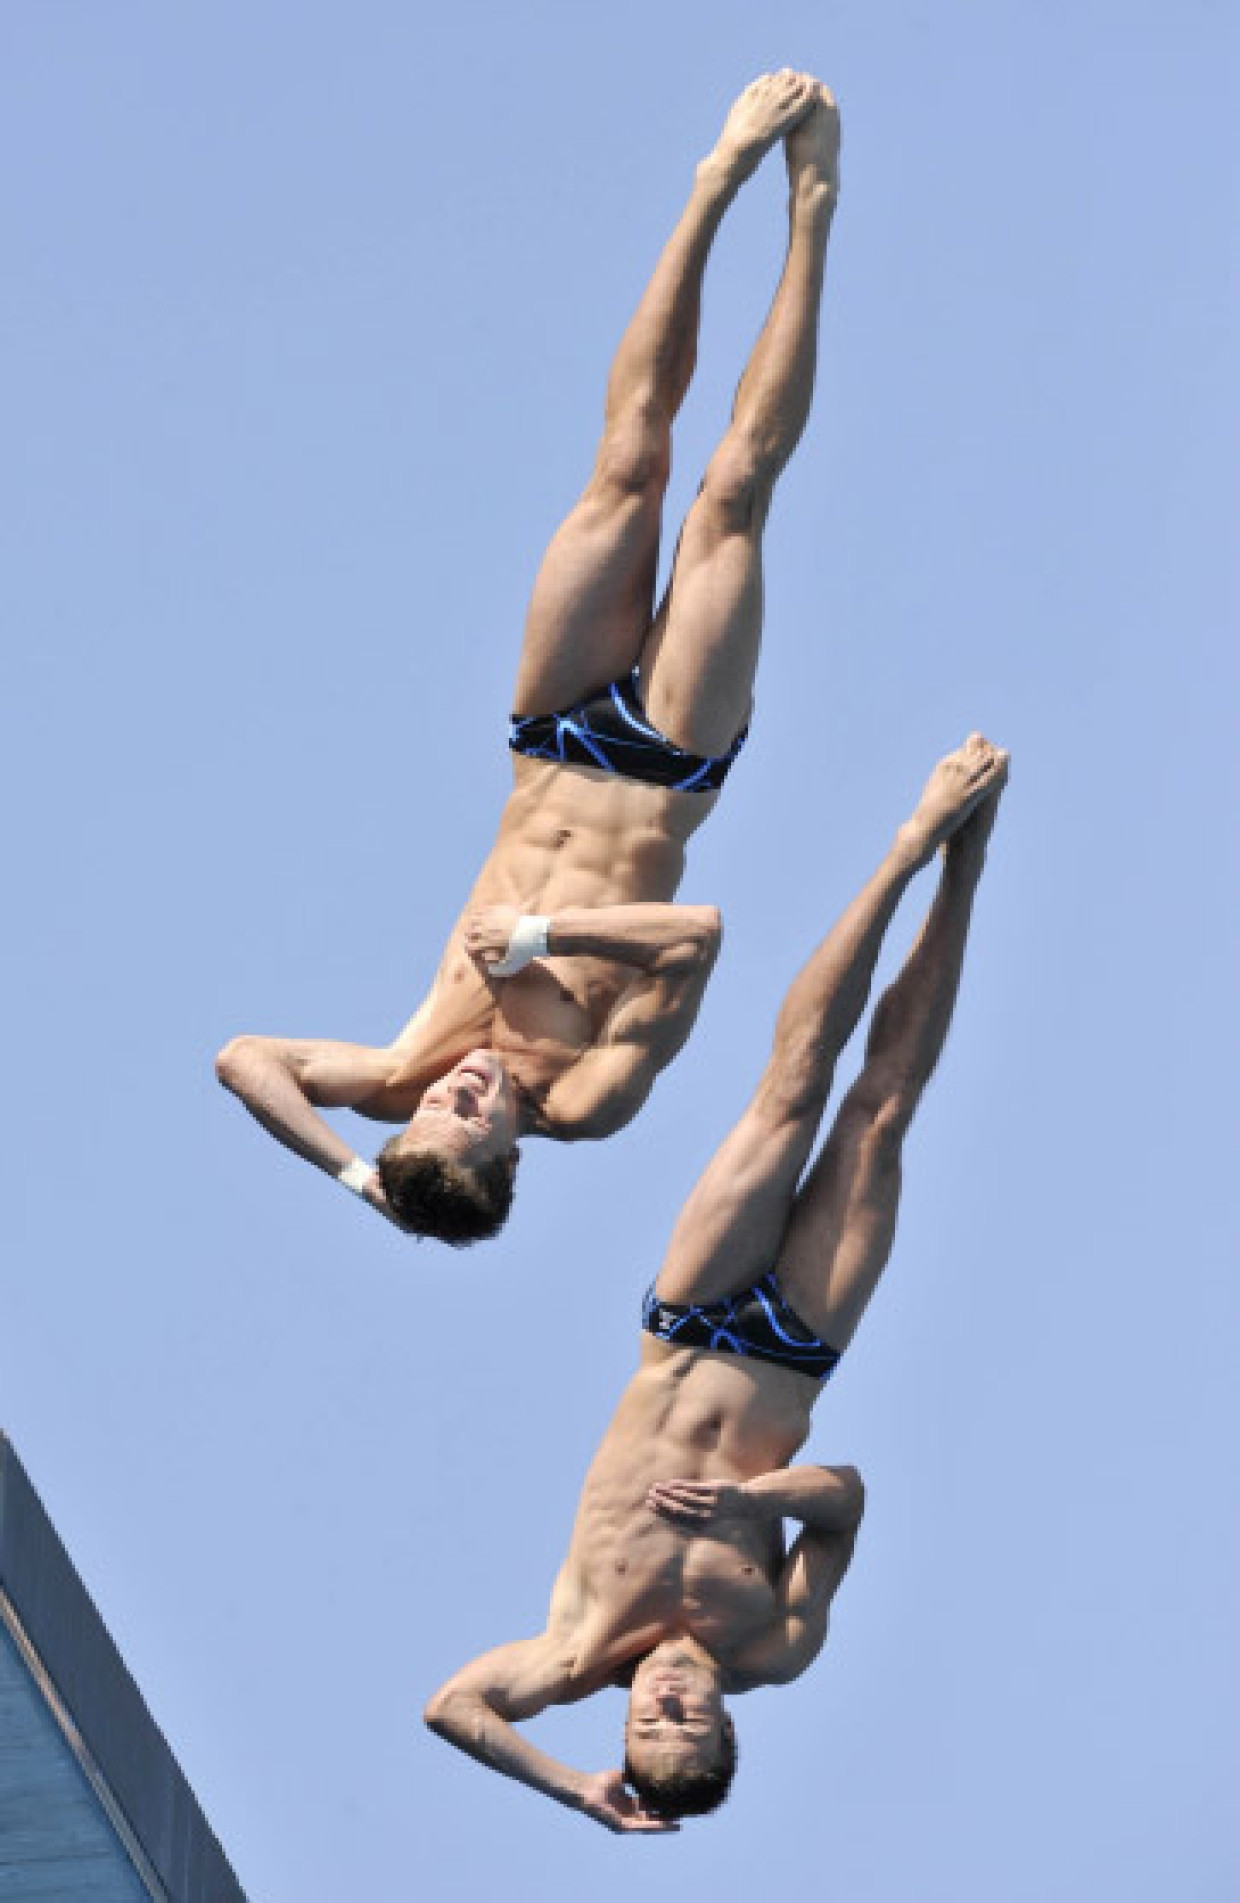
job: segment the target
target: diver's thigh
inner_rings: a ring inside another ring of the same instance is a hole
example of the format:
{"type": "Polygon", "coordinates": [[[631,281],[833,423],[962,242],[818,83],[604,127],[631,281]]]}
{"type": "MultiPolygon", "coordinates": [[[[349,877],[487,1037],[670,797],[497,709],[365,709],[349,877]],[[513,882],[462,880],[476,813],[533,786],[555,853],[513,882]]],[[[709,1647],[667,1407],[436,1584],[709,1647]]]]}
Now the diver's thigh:
{"type": "Polygon", "coordinates": [[[659,1295],[669,1302],[696,1303],[717,1300],[748,1287],[774,1265],[793,1209],[797,1184],[816,1126],[773,1114],[760,1094],[712,1158],[687,1199],[676,1222],[656,1284],[659,1295]]]}

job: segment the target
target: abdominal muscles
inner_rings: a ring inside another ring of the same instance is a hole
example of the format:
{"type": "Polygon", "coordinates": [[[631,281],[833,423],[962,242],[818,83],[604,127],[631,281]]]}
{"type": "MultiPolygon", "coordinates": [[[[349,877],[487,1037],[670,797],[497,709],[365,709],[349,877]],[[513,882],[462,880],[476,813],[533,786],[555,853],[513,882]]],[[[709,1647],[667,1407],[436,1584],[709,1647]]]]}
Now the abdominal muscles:
{"type": "Polygon", "coordinates": [[[515,789],[505,808],[495,848],[480,878],[473,902],[522,904],[523,909],[553,910],[557,905],[600,905],[672,899],[683,875],[686,842],[712,808],[715,797],[680,794],[583,769],[518,759],[515,789]]]}
{"type": "Polygon", "coordinates": [[[652,1481],[671,1478],[740,1481],[788,1464],[807,1436],[813,1385],[780,1369],[694,1350],[676,1350],[646,1338],[643,1342],[643,1365],[626,1392],[587,1477],[573,1538],[573,1558],[601,1618],[630,1632],[648,1620],[652,1631],[691,1629],[705,1643],[735,1641],[757,1629],[770,1614],[772,1586],[783,1554],[779,1525],[741,1521],[722,1522],[700,1533],[680,1528],[653,1512],[645,1500],[652,1481]]]}

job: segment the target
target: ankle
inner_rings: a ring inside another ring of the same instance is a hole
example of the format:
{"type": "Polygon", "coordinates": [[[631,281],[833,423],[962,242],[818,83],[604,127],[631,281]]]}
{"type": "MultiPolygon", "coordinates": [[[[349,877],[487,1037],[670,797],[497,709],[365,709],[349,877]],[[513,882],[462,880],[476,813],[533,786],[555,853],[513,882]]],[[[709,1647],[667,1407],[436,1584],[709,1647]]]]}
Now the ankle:
{"type": "Polygon", "coordinates": [[[890,857],[896,868],[910,877],[930,863],[934,856],[936,844],[932,831],[916,818],[910,818],[898,827],[891,850],[890,857]]]}
{"type": "Polygon", "coordinates": [[[790,182],[789,203],[789,214],[793,222],[829,227],[836,209],[839,193],[839,179],[808,170],[799,175],[790,182]]]}
{"type": "Polygon", "coordinates": [[[985,866],[987,844],[967,835],[950,838],[943,847],[943,879],[956,887],[970,890],[979,883],[985,866]]]}
{"type": "Polygon", "coordinates": [[[735,154],[723,147],[717,145],[695,166],[695,188],[723,208],[730,204],[749,174],[739,163],[735,154]]]}

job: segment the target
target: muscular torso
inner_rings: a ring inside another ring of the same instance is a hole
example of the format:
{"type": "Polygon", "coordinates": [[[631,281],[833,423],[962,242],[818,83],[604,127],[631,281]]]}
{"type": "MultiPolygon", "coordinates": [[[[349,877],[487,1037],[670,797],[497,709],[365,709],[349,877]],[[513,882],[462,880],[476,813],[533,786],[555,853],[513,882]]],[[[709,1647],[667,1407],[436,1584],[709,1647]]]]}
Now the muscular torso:
{"type": "Polygon", "coordinates": [[[687,841],[713,807],[718,795],[677,792],[574,766],[564,766],[514,756],[514,787],[502,814],[496,842],[453,928],[430,995],[392,1046],[397,1062],[387,1080],[357,1109],[383,1120],[401,1120],[414,1112],[425,1087],[472,1049],[491,1048],[504,1055],[510,1074],[534,1107],[542,1103],[552,1083],[590,1047],[621,992],[644,981],[633,968],[594,958],[539,961],[512,979],[489,986],[463,947],[464,919],[481,906],[510,905],[525,913],[550,914],[567,907],[595,907],[672,899],[682,875],[687,841]]]}
{"type": "Polygon", "coordinates": [[[651,1482],[669,1478],[741,1481],[788,1465],[808,1435],[818,1382],[765,1363],[672,1346],[643,1334],[640,1369],[630,1383],[586,1477],[566,1563],[556,1588],[551,1625],[569,1645],[580,1690],[595,1689],[665,1637],[690,1632],[730,1671],[743,1671],[745,1647],[768,1629],[775,1610],[774,1588],[783,1558],[781,1535],[768,1523],[730,1521],[712,1533],[684,1533],[645,1505],[651,1482]]]}

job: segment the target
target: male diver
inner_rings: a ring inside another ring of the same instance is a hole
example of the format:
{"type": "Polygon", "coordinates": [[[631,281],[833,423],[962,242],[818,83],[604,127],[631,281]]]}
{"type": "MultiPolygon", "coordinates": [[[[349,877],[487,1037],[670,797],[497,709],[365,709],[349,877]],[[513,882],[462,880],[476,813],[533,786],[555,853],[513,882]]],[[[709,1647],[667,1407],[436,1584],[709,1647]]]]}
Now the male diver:
{"type": "Polygon", "coordinates": [[[761,541],[775,483],[804,429],[812,394],[824,259],[837,194],[838,116],[829,92],[810,76],[786,70],[754,81],[733,105],[620,346],[608,380],[603,437],[589,485],[548,548],[532,593],[517,678],[511,735],[514,781],[491,853],[452,932],[428,997],[389,1046],[252,1036],[233,1038],[216,1060],[219,1077],[283,1145],[341,1181],[401,1227],[459,1244],[496,1233],[511,1201],[519,1137],[604,1138],[630,1121],[690,1032],[716,955],[721,927],[714,907],[673,904],[689,838],[707,816],[746,735],[762,620],[761,541]],[[781,283],[736,395],[733,414],[682,529],[667,592],[655,612],[654,586],[673,420],[691,379],[706,258],[725,211],[765,154],[782,139],[790,182],[789,239],[781,283]],[[373,1165],[358,1158],[319,1112],[337,1105],[404,1126],[373,1165]]]}
{"type": "Polygon", "coordinates": [[[778,1017],[771,1057],[753,1099],[686,1202],[643,1310],[639,1364],[586,1476],[566,1561],[555,1584],[544,1632],[486,1653],[452,1677],[428,1703],[428,1725],[472,1757],[616,1831],[661,1831],[723,1802],[736,1764],[736,1739],[724,1696],[795,1679],[823,1648],[830,1605],[850,1561],[864,1501],[861,1478],[853,1466],[788,1465],[808,1437],[813,1406],[857,1327],[886,1263],[895,1234],[903,1139],[944,1044],[961,973],[971,910],[1007,769],[1007,755],[976,735],[939,764],[879,868],[793,983],[778,1017]],[[861,1073],[843,1099],[822,1151],[807,1170],[839,1055],[861,1017],[884,935],[907,885],[943,849],[936,896],[911,955],[875,1010],[861,1073]],[[624,1769],[585,1775],[542,1753],[516,1727],[552,1704],[575,1702],[613,1684],[629,1687],[624,1769]],[[785,1556],[782,1521],[798,1528],[785,1556]]]}

